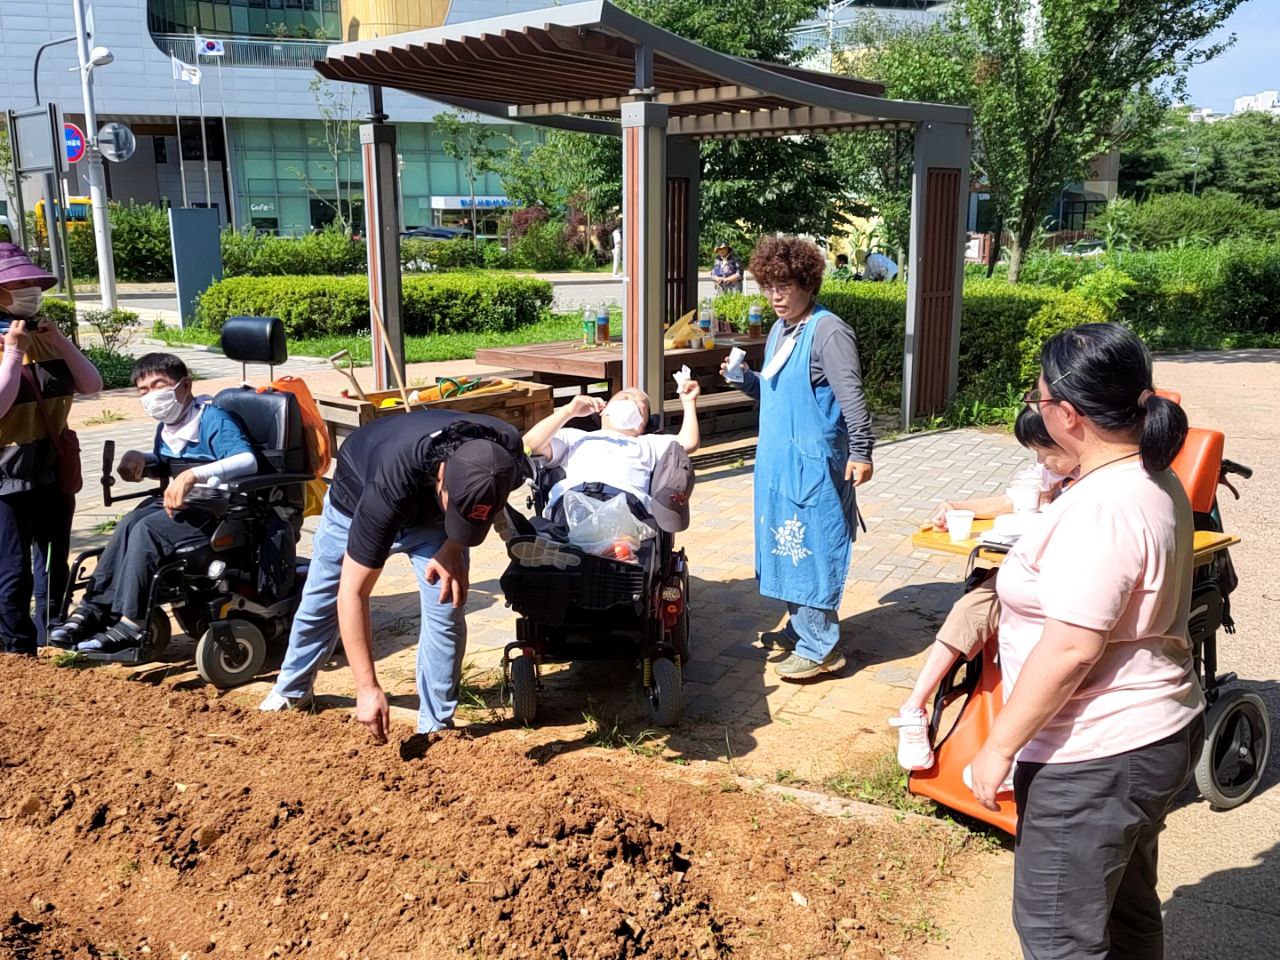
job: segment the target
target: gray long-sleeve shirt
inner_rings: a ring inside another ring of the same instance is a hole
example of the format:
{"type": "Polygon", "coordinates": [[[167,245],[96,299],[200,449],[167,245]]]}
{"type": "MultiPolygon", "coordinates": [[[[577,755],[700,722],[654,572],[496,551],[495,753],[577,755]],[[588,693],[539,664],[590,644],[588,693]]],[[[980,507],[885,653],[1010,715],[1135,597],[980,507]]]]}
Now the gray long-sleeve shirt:
{"type": "MultiPolygon", "coordinates": [[[[849,461],[871,463],[874,440],[871,417],[863,390],[860,360],[853,330],[839,318],[828,313],[819,319],[814,330],[810,366],[811,383],[815,388],[824,383],[830,386],[840,407],[849,438],[849,461]]],[[[743,382],[737,386],[758,402],[760,395],[759,379],[755,371],[747,371],[743,382]]],[[[792,327],[784,327],[783,336],[791,332],[792,327]]]]}

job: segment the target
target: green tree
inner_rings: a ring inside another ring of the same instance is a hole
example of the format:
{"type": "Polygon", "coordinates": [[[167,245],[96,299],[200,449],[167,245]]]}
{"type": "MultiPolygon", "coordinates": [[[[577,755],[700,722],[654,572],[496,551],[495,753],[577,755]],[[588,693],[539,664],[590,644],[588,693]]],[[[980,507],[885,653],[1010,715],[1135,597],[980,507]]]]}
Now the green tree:
{"type": "Polygon", "coordinates": [[[476,115],[446,111],[436,116],[434,121],[441,131],[444,152],[463,166],[469,189],[473,242],[478,247],[478,222],[475,198],[477,180],[486,173],[499,171],[499,162],[515,142],[509,135],[496,133],[492,126],[481,123],[476,115]],[[494,141],[503,143],[499,147],[494,141]]]}
{"type": "Polygon", "coordinates": [[[358,86],[332,83],[317,76],[308,84],[321,118],[321,142],[327,155],[326,181],[331,174],[333,195],[329,195],[329,187],[312,179],[307,170],[296,167],[290,168],[310,195],[331,209],[334,214],[333,225],[349,237],[353,231],[353,202],[355,198],[354,174],[360,177],[360,161],[356,154],[359,121],[356,106],[358,86]]]}

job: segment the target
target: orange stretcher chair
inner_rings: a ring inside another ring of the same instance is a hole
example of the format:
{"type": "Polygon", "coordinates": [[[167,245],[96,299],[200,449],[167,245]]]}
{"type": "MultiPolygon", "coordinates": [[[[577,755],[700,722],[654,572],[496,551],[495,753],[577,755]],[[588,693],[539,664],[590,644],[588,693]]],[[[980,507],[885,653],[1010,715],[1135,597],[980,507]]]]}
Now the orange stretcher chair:
{"type": "MultiPolygon", "coordinates": [[[[1223,459],[1224,435],[1217,431],[1192,428],[1172,467],[1184,485],[1197,520],[1194,549],[1196,573],[1190,628],[1194,664],[1209,703],[1206,719],[1206,743],[1195,776],[1201,793],[1218,810],[1243,804],[1253,793],[1266,767],[1270,745],[1270,714],[1255,693],[1238,688],[1222,691],[1236,676],[1216,673],[1216,635],[1219,627],[1235,632],[1229,613],[1227,578],[1234,578],[1225,551],[1240,540],[1223,532],[1215,494],[1220,483],[1233,491],[1228,475],[1251,476],[1251,469],[1223,459]]],[[[909,791],[1012,834],[1016,831],[1017,814],[1012,795],[999,796],[997,812],[980,806],[962,775],[983,745],[1003,704],[997,637],[992,637],[973,661],[959,661],[936,693],[931,724],[936,759],[933,768],[909,774],[909,791]],[[945,734],[939,730],[957,702],[961,703],[958,716],[945,734]]],[[[927,528],[912,536],[917,547],[967,554],[979,561],[999,564],[1003,551],[981,545],[978,540],[951,545],[947,534],[927,528]]]]}

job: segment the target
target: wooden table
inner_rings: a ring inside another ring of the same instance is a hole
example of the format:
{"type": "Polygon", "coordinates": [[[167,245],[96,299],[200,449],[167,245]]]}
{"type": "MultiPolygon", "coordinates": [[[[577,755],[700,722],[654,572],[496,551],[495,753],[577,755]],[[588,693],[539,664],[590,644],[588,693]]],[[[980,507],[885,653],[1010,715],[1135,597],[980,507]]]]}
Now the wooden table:
{"type": "MultiPolygon", "coordinates": [[[[983,546],[977,536],[961,542],[952,542],[948,532],[925,526],[912,535],[912,544],[918,548],[968,557],[977,548],[979,559],[998,566],[1008,550],[997,546],[993,547],[983,546]]],[[[1193,565],[1200,566],[1207,564],[1217,552],[1240,542],[1240,537],[1230,534],[1200,530],[1194,532],[1193,545],[1193,565]]],[[[974,520],[974,532],[980,534],[992,528],[993,520],[974,520]]]]}
{"type": "MultiPolygon", "coordinates": [[[[589,345],[571,341],[477,349],[475,359],[481,364],[531,372],[533,381],[559,386],[575,385],[582,387],[599,382],[608,382],[610,394],[622,388],[622,350],[620,338],[605,345],[589,345]]],[[[766,338],[737,335],[717,335],[713,349],[671,349],[664,353],[664,395],[674,395],[673,373],[687,364],[695,377],[715,376],[726,387],[719,375],[720,364],[734,345],[743,348],[753,369],[760,369],[766,338]]]]}
{"type": "MultiPolygon", "coordinates": [[[[753,401],[724,380],[719,373],[720,364],[735,345],[746,351],[747,361],[755,371],[762,366],[766,338],[735,334],[716,336],[714,348],[669,349],[664,354],[664,412],[670,416],[680,413],[672,375],[684,365],[688,365],[692,375],[703,387],[698,409],[703,432],[708,434],[756,427],[758,415],[753,401]]],[[[572,387],[579,393],[594,383],[607,383],[609,396],[622,388],[623,364],[621,341],[615,338],[607,345],[591,345],[570,341],[477,349],[475,359],[480,364],[530,372],[532,381],[554,387],[572,387]]]]}

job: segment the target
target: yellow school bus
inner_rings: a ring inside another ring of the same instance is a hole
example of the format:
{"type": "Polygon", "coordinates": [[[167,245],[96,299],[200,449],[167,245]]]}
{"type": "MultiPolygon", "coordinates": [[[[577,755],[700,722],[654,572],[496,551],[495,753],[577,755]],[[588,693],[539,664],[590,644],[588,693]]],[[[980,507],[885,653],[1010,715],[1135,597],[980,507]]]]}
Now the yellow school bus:
{"type": "MultiPolygon", "coordinates": [[[[91,201],[89,197],[68,197],[65,217],[68,229],[75,229],[91,224],[91,201]]],[[[47,243],[47,230],[45,216],[45,208],[46,202],[43,198],[37,201],[33,209],[37,243],[42,244],[47,243]]]]}

